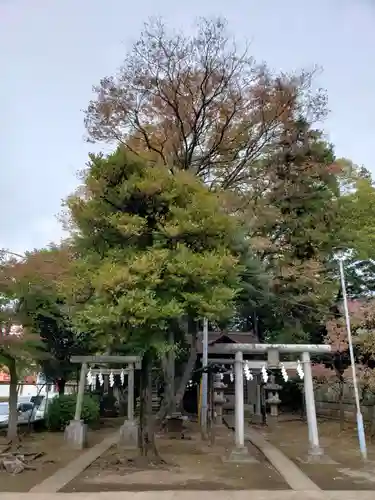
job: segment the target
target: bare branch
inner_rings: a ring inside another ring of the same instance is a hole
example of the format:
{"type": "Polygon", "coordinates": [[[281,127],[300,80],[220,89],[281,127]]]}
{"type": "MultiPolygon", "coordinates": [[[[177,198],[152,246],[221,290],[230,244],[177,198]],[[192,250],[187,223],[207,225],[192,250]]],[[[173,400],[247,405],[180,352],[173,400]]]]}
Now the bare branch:
{"type": "Polygon", "coordinates": [[[169,33],[160,19],[148,23],[115,77],[104,78],[94,90],[96,98],[91,101],[85,113],[85,123],[89,140],[98,141],[120,142],[133,152],[140,155],[146,154],[149,160],[166,164],[175,168],[190,169],[214,187],[256,189],[249,182],[254,166],[269,156],[278,146],[287,125],[302,117],[310,123],[323,117],[326,111],[326,99],[323,91],[312,92],[313,71],[294,75],[273,75],[264,65],[259,66],[249,54],[248,45],[241,53],[227,30],[226,23],[220,19],[201,19],[193,36],[188,37],[181,33],[169,33]]]}

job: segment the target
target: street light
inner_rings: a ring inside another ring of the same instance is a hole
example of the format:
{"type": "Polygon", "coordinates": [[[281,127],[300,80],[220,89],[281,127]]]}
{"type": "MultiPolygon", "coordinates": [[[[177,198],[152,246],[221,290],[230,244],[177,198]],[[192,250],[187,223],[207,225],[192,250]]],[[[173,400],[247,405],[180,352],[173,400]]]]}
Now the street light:
{"type": "Polygon", "coordinates": [[[356,372],[354,354],[352,339],[351,329],[347,297],[343,262],[345,257],[338,255],[342,292],[346,326],[351,365],[352,374],[356,408],[357,426],[359,444],[362,457],[365,462],[367,459],[367,451],[363,420],[363,416],[361,412],[357,379],[356,372]]]}

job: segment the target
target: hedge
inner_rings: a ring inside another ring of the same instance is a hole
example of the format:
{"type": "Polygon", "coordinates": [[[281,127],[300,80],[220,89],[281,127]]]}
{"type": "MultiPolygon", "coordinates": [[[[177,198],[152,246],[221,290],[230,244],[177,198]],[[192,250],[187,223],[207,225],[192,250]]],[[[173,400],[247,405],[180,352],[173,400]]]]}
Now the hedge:
{"type": "MultiPolygon", "coordinates": [[[[46,423],[47,427],[50,431],[63,431],[70,421],[74,419],[77,396],[76,394],[71,394],[69,395],[63,395],[53,399],[48,406],[46,423]]],[[[99,401],[97,397],[89,395],[84,395],[81,416],[82,420],[89,425],[95,424],[99,419],[99,401]]]]}

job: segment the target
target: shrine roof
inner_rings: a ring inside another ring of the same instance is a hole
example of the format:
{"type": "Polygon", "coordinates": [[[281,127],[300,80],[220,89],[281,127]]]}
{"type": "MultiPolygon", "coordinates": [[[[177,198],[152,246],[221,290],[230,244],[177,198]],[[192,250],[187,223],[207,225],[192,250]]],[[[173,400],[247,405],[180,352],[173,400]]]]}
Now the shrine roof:
{"type": "MultiPolygon", "coordinates": [[[[216,349],[215,347],[217,344],[230,343],[257,343],[258,339],[254,332],[249,331],[245,332],[239,331],[209,331],[208,334],[208,352],[212,354],[221,353],[220,349],[216,349]]],[[[202,354],[202,333],[200,332],[198,337],[197,346],[197,350],[198,354],[202,354]]]]}

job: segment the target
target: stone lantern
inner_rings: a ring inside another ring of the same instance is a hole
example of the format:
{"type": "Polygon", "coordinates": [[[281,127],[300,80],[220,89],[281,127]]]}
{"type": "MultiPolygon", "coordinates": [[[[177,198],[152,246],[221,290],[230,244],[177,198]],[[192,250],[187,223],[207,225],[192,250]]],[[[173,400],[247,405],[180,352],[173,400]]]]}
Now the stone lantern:
{"type": "Polygon", "coordinates": [[[265,385],[265,389],[267,392],[267,397],[266,402],[270,408],[270,416],[273,418],[277,418],[279,414],[278,408],[281,401],[279,397],[279,391],[283,388],[279,384],[275,383],[275,377],[276,376],[272,375],[269,384],[265,385]]]}
{"type": "Polygon", "coordinates": [[[226,401],[224,394],[224,389],[228,386],[222,382],[222,374],[218,373],[214,375],[213,387],[214,391],[213,401],[215,416],[215,424],[223,424],[223,407],[226,401]]]}

